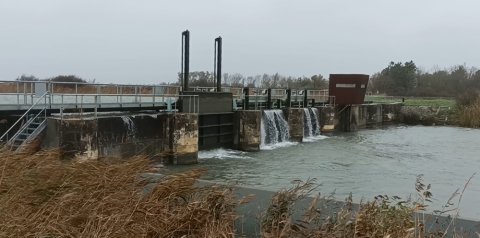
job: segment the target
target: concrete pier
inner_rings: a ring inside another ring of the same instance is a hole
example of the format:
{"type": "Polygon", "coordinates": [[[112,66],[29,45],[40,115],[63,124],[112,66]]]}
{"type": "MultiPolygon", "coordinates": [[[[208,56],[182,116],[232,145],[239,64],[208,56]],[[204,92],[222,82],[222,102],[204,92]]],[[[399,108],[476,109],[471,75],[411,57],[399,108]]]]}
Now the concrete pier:
{"type": "Polygon", "coordinates": [[[171,153],[174,164],[193,164],[197,163],[198,157],[198,114],[188,113],[175,113],[172,118],[173,127],[171,131],[173,135],[171,142],[171,153]]]}
{"type": "Polygon", "coordinates": [[[248,151],[259,151],[261,142],[261,124],[262,112],[259,110],[247,110],[243,111],[239,111],[235,112],[234,117],[234,148],[239,150],[248,151]]]}
{"type": "Polygon", "coordinates": [[[336,111],[335,107],[329,106],[326,106],[322,107],[317,107],[319,113],[319,117],[320,129],[323,132],[327,132],[332,131],[335,129],[335,125],[338,125],[338,119],[336,116],[336,111]]]}
{"type": "Polygon", "coordinates": [[[304,109],[302,108],[286,108],[288,109],[284,109],[284,113],[289,126],[290,141],[297,142],[302,142],[303,140],[304,126],[304,109]]]}

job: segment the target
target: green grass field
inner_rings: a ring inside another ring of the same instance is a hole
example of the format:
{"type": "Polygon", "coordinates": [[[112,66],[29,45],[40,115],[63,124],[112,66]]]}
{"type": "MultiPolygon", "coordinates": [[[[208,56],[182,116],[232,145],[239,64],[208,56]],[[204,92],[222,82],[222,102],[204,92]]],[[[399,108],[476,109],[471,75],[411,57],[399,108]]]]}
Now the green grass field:
{"type": "MultiPolygon", "coordinates": [[[[452,108],[455,107],[455,99],[453,98],[434,98],[412,97],[405,97],[404,96],[405,100],[404,104],[407,106],[425,106],[440,107],[438,106],[444,107],[448,107],[452,108]]],[[[370,101],[376,103],[387,103],[402,102],[402,97],[384,96],[371,95],[367,95],[365,99],[366,101],[370,101]]]]}

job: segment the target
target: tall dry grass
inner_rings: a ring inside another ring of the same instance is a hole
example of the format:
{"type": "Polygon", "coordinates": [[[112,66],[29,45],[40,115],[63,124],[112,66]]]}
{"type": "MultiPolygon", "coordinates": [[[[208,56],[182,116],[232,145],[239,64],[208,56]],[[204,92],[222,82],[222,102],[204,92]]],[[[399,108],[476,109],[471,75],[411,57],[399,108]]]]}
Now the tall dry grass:
{"type": "MultiPolygon", "coordinates": [[[[453,227],[458,216],[458,208],[451,209],[453,198],[460,196],[458,202],[461,202],[461,193],[454,193],[445,206],[445,210],[440,212],[443,216],[449,211],[456,212],[447,227],[443,230],[436,230],[426,227],[425,218],[422,214],[430,203],[432,197],[431,186],[424,183],[422,177],[418,176],[415,186],[417,194],[416,199],[402,199],[396,196],[378,195],[373,201],[362,202],[357,206],[353,205],[351,195],[347,197],[341,209],[336,212],[322,209],[321,203],[328,202],[331,198],[316,196],[304,213],[302,219],[294,221],[295,204],[304,198],[311,192],[316,184],[311,180],[304,182],[299,181],[292,188],[281,190],[274,195],[269,206],[262,217],[262,237],[308,237],[331,238],[363,237],[378,238],[407,238],[462,237],[459,233],[455,233],[453,227]]],[[[463,192],[470,181],[465,186],[463,192]]]]}
{"type": "Polygon", "coordinates": [[[480,99],[475,99],[477,100],[472,103],[468,105],[458,107],[458,120],[460,125],[462,126],[475,128],[479,128],[480,126],[480,99]]]}
{"type": "MultiPolygon", "coordinates": [[[[236,206],[251,199],[236,202],[231,187],[218,185],[204,186],[196,186],[196,181],[205,171],[194,170],[157,179],[153,178],[150,173],[156,171],[147,158],[140,156],[120,161],[81,161],[59,160],[59,151],[42,151],[26,150],[23,154],[0,151],[0,237],[235,237],[236,206]]],[[[347,198],[342,208],[335,212],[321,210],[327,207],[323,202],[331,199],[318,196],[314,198],[300,220],[294,220],[295,204],[308,196],[316,187],[314,179],[305,182],[297,181],[293,187],[279,191],[272,198],[261,219],[261,237],[371,237],[375,238],[394,237],[409,238],[432,237],[446,237],[447,231],[451,232],[455,226],[455,219],[459,217],[457,209],[446,230],[432,232],[418,213],[423,211],[431,201],[431,188],[419,177],[416,182],[417,198],[403,200],[394,196],[377,196],[373,201],[363,202],[358,206],[354,206],[351,196],[347,198]]],[[[462,192],[455,192],[440,213],[444,214],[451,210],[452,200],[457,196],[459,204],[468,182],[462,192]]]]}
{"type": "Polygon", "coordinates": [[[151,178],[147,175],[152,169],[146,157],[136,157],[121,162],[93,161],[78,162],[57,160],[59,151],[42,151],[32,154],[15,154],[5,151],[0,153],[0,237],[232,237],[234,233],[235,203],[230,189],[222,186],[195,187],[196,181],[204,171],[195,170],[166,177],[155,183],[148,183],[151,178]]]}

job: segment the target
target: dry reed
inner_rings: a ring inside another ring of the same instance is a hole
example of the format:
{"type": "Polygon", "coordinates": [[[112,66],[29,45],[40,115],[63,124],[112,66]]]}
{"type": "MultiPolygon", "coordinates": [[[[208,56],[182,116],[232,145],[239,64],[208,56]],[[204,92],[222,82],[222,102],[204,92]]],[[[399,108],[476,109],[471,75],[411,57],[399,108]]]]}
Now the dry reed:
{"type": "Polygon", "coordinates": [[[475,128],[479,128],[480,126],[480,99],[478,99],[473,103],[469,105],[463,106],[461,106],[458,110],[458,116],[459,124],[462,126],[475,128]]]}
{"type": "MultiPolygon", "coordinates": [[[[396,196],[378,195],[373,201],[363,202],[356,208],[354,208],[351,194],[345,201],[344,205],[338,212],[326,211],[322,210],[321,201],[327,202],[332,198],[323,198],[316,196],[304,213],[302,220],[293,220],[294,204],[308,195],[314,186],[311,179],[305,182],[296,183],[292,188],[279,191],[273,197],[270,204],[262,218],[262,237],[312,237],[327,238],[354,237],[391,238],[395,237],[406,238],[423,238],[446,237],[446,234],[463,237],[450,226],[455,223],[456,216],[445,230],[434,230],[425,227],[426,223],[423,213],[430,202],[432,196],[430,185],[425,185],[420,175],[415,184],[417,195],[415,200],[409,199],[403,200],[396,196]]],[[[461,199],[461,194],[455,192],[446,204],[451,204],[451,200],[460,194],[459,204],[461,199]]],[[[456,211],[458,216],[458,207],[448,211],[456,211]]]]}
{"type": "MultiPolygon", "coordinates": [[[[195,170],[155,179],[150,172],[155,172],[148,159],[140,156],[120,161],[81,161],[59,160],[59,151],[39,151],[25,150],[29,153],[16,154],[6,151],[0,152],[0,237],[235,237],[236,205],[242,202],[235,201],[231,188],[227,186],[214,185],[208,186],[196,186],[197,179],[205,172],[201,170],[195,170]]],[[[424,211],[431,199],[430,185],[425,185],[420,176],[416,182],[417,200],[403,200],[397,197],[377,196],[374,201],[362,202],[357,208],[353,205],[351,195],[347,198],[342,208],[336,212],[322,210],[321,202],[328,202],[331,198],[315,197],[301,220],[294,220],[295,203],[307,197],[316,187],[313,179],[305,182],[297,181],[292,188],[279,191],[273,197],[263,216],[261,225],[262,237],[401,237],[405,238],[434,237],[445,237],[447,230],[455,232],[455,222],[458,212],[445,231],[433,232],[426,228],[424,220],[418,213],[424,211]]],[[[456,192],[446,204],[451,204],[452,199],[462,194],[456,192]]],[[[449,207],[440,213],[453,210],[449,207]]]]}
{"type": "Polygon", "coordinates": [[[128,160],[115,162],[97,161],[87,161],[81,162],[58,160],[58,151],[42,151],[32,154],[15,154],[3,151],[0,155],[0,237],[183,237],[232,237],[234,233],[235,208],[236,204],[230,189],[222,186],[195,186],[196,181],[204,171],[196,170],[165,177],[154,183],[148,182],[153,179],[148,174],[152,168],[148,159],[144,157],[136,157],[128,160]]]}

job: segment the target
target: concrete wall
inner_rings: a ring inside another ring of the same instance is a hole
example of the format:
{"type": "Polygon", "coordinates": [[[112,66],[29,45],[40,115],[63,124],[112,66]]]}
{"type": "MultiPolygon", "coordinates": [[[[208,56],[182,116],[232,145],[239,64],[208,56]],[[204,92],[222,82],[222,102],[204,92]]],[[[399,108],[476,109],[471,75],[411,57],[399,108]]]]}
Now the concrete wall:
{"type": "Polygon", "coordinates": [[[288,108],[284,109],[284,114],[288,123],[289,127],[290,141],[297,142],[302,142],[303,140],[304,126],[304,109],[302,108],[288,108]]]}
{"type": "Polygon", "coordinates": [[[335,127],[341,131],[355,131],[359,129],[376,127],[382,125],[387,122],[392,122],[397,120],[399,114],[403,104],[363,104],[361,105],[350,105],[342,107],[337,108],[337,113],[338,123],[335,127]]]}
{"type": "Polygon", "coordinates": [[[350,118],[351,126],[351,130],[363,129],[367,127],[367,117],[368,119],[367,111],[367,107],[363,105],[353,105],[352,107],[351,105],[350,118]]]}
{"type": "Polygon", "coordinates": [[[373,128],[379,126],[381,126],[383,123],[383,106],[382,104],[376,105],[378,104],[368,104],[370,105],[366,105],[367,115],[368,116],[367,121],[367,127],[369,128],[373,128]]]}
{"type": "Polygon", "coordinates": [[[401,103],[394,103],[392,104],[383,104],[382,107],[383,122],[393,122],[398,121],[399,116],[402,108],[403,108],[403,104],[401,103]]]}
{"type": "Polygon", "coordinates": [[[234,117],[234,148],[245,151],[259,151],[261,142],[261,121],[262,115],[261,111],[257,110],[246,110],[235,112],[234,117]]]}
{"type": "Polygon", "coordinates": [[[44,141],[42,147],[53,148],[62,148],[62,157],[65,158],[92,159],[98,159],[98,152],[97,133],[98,125],[96,120],[63,120],[63,121],[52,119],[47,119],[47,129],[44,141]]]}
{"type": "Polygon", "coordinates": [[[108,157],[115,158],[128,158],[137,155],[146,155],[153,158],[157,158],[166,163],[185,164],[197,163],[198,145],[198,114],[177,113],[175,114],[137,115],[129,116],[116,116],[86,119],[73,119],[63,120],[56,118],[48,118],[47,131],[43,146],[49,148],[62,148],[64,158],[95,159],[108,157]]]}
{"type": "Polygon", "coordinates": [[[171,152],[173,157],[173,164],[192,164],[197,163],[198,155],[198,114],[186,113],[178,113],[173,115],[172,119],[173,127],[171,131],[172,136],[171,152]]]}
{"type": "MultiPolygon", "coordinates": [[[[233,98],[232,93],[222,92],[183,92],[183,95],[199,95],[199,114],[213,113],[217,113],[232,112],[233,110],[233,98]]],[[[183,112],[187,112],[189,108],[193,108],[193,105],[189,105],[190,102],[193,103],[193,99],[191,102],[187,97],[182,101],[183,112]]]]}

